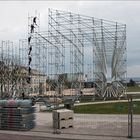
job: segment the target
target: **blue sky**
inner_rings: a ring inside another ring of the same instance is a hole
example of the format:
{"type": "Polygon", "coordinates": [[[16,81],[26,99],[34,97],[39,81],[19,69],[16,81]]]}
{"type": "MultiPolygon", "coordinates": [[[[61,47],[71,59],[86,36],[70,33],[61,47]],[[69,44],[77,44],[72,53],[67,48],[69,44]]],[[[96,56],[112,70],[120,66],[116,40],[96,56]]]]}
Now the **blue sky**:
{"type": "Polygon", "coordinates": [[[40,14],[40,25],[42,30],[47,30],[48,14],[48,8],[51,8],[66,11],[70,11],[74,13],[78,13],[84,15],[86,15],[101,19],[105,19],[118,22],[123,23],[127,25],[127,74],[129,77],[133,77],[137,76],[140,77],[140,46],[139,48],[140,42],[140,2],[138,1],[98,1],[100,2],[94,1],[40,1],[10,1],[0,1],[0,40],[10,40],[16,43],[17,43],[19,39],[22,39],[26,37],[28,30],[27,32],[28,22],[28,12],[31,16],[34,12],[36,9],[40,14]]]}

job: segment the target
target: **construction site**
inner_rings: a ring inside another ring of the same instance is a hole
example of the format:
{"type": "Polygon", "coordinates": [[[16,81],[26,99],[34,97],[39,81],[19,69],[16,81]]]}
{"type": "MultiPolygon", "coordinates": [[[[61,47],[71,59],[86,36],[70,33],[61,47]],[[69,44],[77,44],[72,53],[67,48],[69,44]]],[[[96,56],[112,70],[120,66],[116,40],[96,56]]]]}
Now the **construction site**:
{"type": "MultiPolygon", "coordinates": [[[[19,45],[15,47],[13,42],[8,40],[2,41],[0,43],[0,125],[0,132],[4,134],[12,134],[28,136],[36,136],[39,140],[42,137],[64,138],[79,139],[96,139],[101,136],[105,136],[106,139],[120,137],[127,140],[127,137],[132,137],[132,96],[128,96],[126,93],[127,75],[127,62],[126,39],[126,24],[96,18],[60,10],[48,9],[48,29],[40,32],[40,14],[36,12],[32,15],[28,15],[28,33],[27,38],[19,40],[19,45]],[[121,112],[117,114],[83,114],[75,113],[75,106],[94,104],[103,104],[115,102],[119,103],[120,101],[127,102],[129,107],[127,114],[121,114],[121,112]]],[[[140,116],[136,114],[133,124],[135,126],[134,135],[140,139],[139,130],[140,130],[139,125],[140,116]]]]}

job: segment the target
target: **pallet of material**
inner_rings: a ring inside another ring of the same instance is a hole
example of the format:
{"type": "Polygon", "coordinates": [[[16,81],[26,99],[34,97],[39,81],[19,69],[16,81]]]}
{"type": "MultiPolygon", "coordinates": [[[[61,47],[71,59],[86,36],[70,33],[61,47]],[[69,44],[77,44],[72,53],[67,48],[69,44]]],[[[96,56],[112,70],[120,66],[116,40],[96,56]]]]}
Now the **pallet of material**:
{"type": "Polygon", "coordinates": [[[12,114],[10,113],[19,115],[21,114],[24,114],[35,113],[35,107],[23,108],[11,108],[4,107],[0,108],[0,113],[7,114],[12,114]]]}
{"type": "Polygon", "coordinates": [[[53,120],[66,120],[73,119],[73,110],[63,109],[59,109],[61,110],[54,110],[53,113],[53,120]]]}
{"type": "Polygon", "coordinates": [[[22,130],[27,131],[35,127],[35,122],[34,121],[30,121],[30,124],[29,122],[23,123],[4,123],[2,122],[0,126],[0,129],[5,130],[16,130],[21,131],[22,130]]]}
{"type": "Polygon", "coordinates": [[[29,130],[35,127],[35,116],[34,111],[35,113],[35,107],[32,107],[31,100],[0,100],[0,129],[5,130],[26,130],[24,131],[29,130]]]}
{"type": "Polygon", "coordinates": [[[35,115],[33,114],[29,114],[31,115],[26,115],[26,117],[18,116],[13,116],[1,115],[1,122],[4,121],[15,122],[19,122],[22,121],[20,122],[24,121],[28,121],[35,120],[35,115]]]}
{"type": "Polygon", "coordinates": [[[73,111],[71,110],[65,109],[62,109],[58,110],[54,110],[53,113],[53,128],[58,129],[70,128],[73,127],[74,123],[73,125],[73,111]]]}
{"type": "Polygon", "coordinates": [[[68,128],[72,128],[73,126],[73,120],[71,119],[67,120],[55,121],[53,121],[53,128],[60,129],[68,128]]]}
{"type": "Polygon", "coordinates": [[[20,107],[24,108],[28,107],[32,107],[32,101],[30,100],[0,100],[0,107],[9,107],[9,108],[13,107],[11,108],[16,107],[20,107]]]}

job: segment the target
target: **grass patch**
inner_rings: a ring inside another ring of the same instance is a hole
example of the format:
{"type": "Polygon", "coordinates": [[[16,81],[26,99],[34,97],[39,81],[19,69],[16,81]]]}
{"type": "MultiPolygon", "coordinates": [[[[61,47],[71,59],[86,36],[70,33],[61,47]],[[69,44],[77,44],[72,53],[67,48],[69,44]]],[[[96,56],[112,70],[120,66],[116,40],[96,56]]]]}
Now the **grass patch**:
{"type": "Polygon", "coordinates": [[[140,87],[136,86],[132,86],[134,87],[127,87],[127,92],[139,92],[140,91],[140,87]]]}
{"type": "MultiPolygon", "coordinates": [[[[74,108],[74,112],[77,113],[93,114],[128,114],[128,105],[127,101],[126,103],[118,102],[120,103],[114,103],[98,104],[87,105],[75,106],[74,108]]],[[[140,101],[136,101],[133,103],[134,109],[134,114],[140,114],[140,101]]]]}

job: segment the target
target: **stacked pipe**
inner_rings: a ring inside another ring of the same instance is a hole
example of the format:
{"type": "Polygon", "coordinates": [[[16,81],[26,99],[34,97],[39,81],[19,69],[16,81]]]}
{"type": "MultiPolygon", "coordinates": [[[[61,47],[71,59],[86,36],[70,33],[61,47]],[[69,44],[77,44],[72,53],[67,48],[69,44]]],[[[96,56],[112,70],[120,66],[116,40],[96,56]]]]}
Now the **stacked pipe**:
{"type": "Polygon", "coordinates": [[[56,129],[62,129],[69,128],[73,127],[73,111],[71,110],[65,109],[62,109],[58,110],[53,110],[53,128],[56,129]]]}
{"type": "Polygon", "coordinates": [[[5,130],[22,130],[26,131],[31,129],[35,127],[35,116],[34,111],[35,113],[35,109],[36,108],[32,107],[32,101],[30,100],[0,100],[0,129],[5,130]]]}

